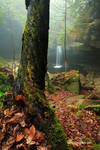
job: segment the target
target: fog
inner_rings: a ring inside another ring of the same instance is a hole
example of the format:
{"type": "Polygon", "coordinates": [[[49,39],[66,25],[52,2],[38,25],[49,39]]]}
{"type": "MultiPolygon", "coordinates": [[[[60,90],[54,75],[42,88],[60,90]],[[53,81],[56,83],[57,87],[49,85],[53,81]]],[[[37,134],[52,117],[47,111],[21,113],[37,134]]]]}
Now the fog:
{"type": "MultiPolygon", "coordinates": [[[[98,2],[95,3],[95,6],[91,0],[79,1],[81,0],[51,0],[50,3],[50,25],[49,36],[48,57],[48,70],[53,73],[55,72],[59,72],[64,71],[64,65],[65,59],[67,59],[68,70],[73,69],[78,69],[78,70],[86,72],[90,68],[98,69],[100,65],[99,57],[100,55],[100,44],[99,46],[100,41],[98,33],[99,29],[98,25],[99,23],[100,16],[98,13],[99,6],[97,5],[96,5],[98,2]],[[57,60],[57,55],[59,55],[57,52],[57,47],[60,46],[62,51],[61,53],[60,64],[61,68],[55,68],[57,60]],[[64,42],[65,38],[65,29],[66,31],[66,46],[64,42]],[[66,29],[65,26],[65,12],[66,14],[66,29]],[[97,26],[96,24],[95,20],[99,20],[97,26]],[[65,58],[65,47],[66,49],[66,53],[67,57],[65,58]],[[96,11],[97,12],[93,13],[95,9],[96,11]],[[93,24],[93,22],[95,24],[95,28],[93,24]],[[65,3],[66,5],[66,11],[65,8],[65,3]]],[[[0,24],[0,56],[8,60],[14,59],[13,58],[13,54],[14,56],[15,54],[17,62],[20,58],[21,44],[22,33],[24,28],[27,12],[25,8],[25,4],[24,0],[3,0],[0,2],[0,6],[3,6],[0,10],[2,14],[2,18],[1,16],[0,19],[4,21],[0,24]]]]}

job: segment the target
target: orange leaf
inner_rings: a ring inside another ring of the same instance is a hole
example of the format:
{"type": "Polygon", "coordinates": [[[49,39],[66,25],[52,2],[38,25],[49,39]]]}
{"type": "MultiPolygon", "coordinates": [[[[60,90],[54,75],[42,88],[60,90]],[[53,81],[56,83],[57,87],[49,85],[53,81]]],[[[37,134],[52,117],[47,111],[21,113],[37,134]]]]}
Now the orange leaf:
{"type": "Polygon", "coordinates": [[[4,132],[3,134],[1,130],[0,133],[0,140],[1,142],[4,137],[4,132]]]}
{"type": "Polygon", "coordinates": [[[9,109],[5,109],[7,110],[4,110],[4,114],[5,116],[9,116],[12,115],[13,111],[12,113],[9,109]]]}
{"type": "Polygon", "coordinates": [[[22,95],[17,95],[15,98],[16,101],[20,101],[21,99],[25,104],[26,102],[26,97],[22,95]]]}
{"type": "Polygon", "coordinates": [[[47,147],[42,146],[41,145],[40,150],[48,150],[47,147]]]}
{"type": "Polygon", "coordinates": [[[35,127],[32,125],[30,128],[30,136],[33,140],[34,139],[35,133],[35,127]]]}
{"type": "Polygon", "coordinates": [[[19,132],[17,133],[16,142],[17,142],[21,141],[24,137],[25,136],[21,133],[19,132]]]}
{"type": "Polygon", "coordinates": [[[23,131],[25,135],[29,135],[30,134],[30,130],[28,128],[24,128],[23,131]]]}
{"type": "Polygon", "coordinates": [[[44,137],[43,132],[42,134],[39,130],[38,132],[37,130],[36,135],[35,137],[36,141],[40,142],[44,141],[44,137]]]}

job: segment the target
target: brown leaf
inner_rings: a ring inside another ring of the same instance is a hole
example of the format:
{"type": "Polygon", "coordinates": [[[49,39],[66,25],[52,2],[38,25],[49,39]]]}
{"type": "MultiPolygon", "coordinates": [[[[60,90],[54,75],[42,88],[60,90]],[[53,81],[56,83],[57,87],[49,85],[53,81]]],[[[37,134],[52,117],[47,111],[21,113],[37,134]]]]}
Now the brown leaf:
{"type": "Polygon", "coordinates": [[[15,116],[22,117],[24,116],[24,113],[16,113],[15,116]]]}
{"type": "Polygon", "coordinates": [[[11,136],[10,136],[7,141],[2,144],[2,150],[10,150],[10,149],[15,142],[15,138],[11,136]]]}
{"type": "Polygon", "coordinates": [[[16,101],[20,101],[20,100],[24,102],[25,104],[26,102],[26,97],[22,95],[17,95],[15,98],[16,101]]]}
{"type": "Polygon", "coordinates": [[[3,134],[1,130],[0,133],[0,140],[1,142],[4,137],[4,132],[3,134]]]}
{"type": "Polygon", "coordinates": [[[16,146],[17,149],[21,149],[28,150],[27,146],[22,143],[21,143],[17,145],[16,146]]]}
{"type": "Polygon", "coordinates": [[[18,132],[16,138],[16,142],[17,142],[21,141],[24,137],[24,135],[22,133],[18,132]]]}
{"type": "Polygon", "coordinates": [[[20,122],[21,127],[25,127],[26,125],[25,121],[24,120],[20,122]]]}
{"type": "Polygon", "coordinates": [[[44,140],[44,136],[42,132],[38,131],[36,133],[35,140],[39,142],[45,141],[44,140]]]}
{"type": "Polygon", "coordinates": [[[13,97],[13,91],[7,91],[5,94],[5,96],[8,96],[13,97]]]}
{"type": "Polygon", "coordinates": [[[35,127],[32,125],[30,128],[30,136],[33,140],[34,139],[35,133],[35,127]]]}
{"type": "Polygon", "coordinates": [[[29,135],[30,134],[30,130],[28,128],[24,128],[23,131],[25,135],[29,135]]]}
{"type": "Polygon", "coordinates": [[[8,109],[6,109],[5,111],[4,109],[4,114],[5,116],[9,116],[13,114],[13,112],[8,109]]]}
{"type": "Polygon", "coordinates": [[[17,116],[13,116],[12,118],[6,121],[6,123],[10,123],[15,122],[20,118],[17,116]]]}
{"type": "Polygon", "coordinates": [[[42,146],[41,145],[40,150],[48,150],[48,148],[44,146],[42,146]]]}
{"type": "Polygon", "coordinates": [[[22,116],[23,118],[24,113],[16,113],[11,119],[6,121],[6,123],[19,122],[17,121],[21,122],[19,120],[22,116]]]}

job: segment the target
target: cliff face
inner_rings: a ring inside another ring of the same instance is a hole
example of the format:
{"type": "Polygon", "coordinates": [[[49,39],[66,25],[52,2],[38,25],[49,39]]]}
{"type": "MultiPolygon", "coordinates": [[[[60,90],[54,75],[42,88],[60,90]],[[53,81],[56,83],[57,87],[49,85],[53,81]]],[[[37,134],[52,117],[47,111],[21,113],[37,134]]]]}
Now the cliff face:
{"type": "Polygon", "coordinates": [[[94,0],[90,2],[85,8],[83,12],[82,11],[78,19],[76,24],[72,30],[71,33],[71,37],[73,41],[76,41],[84,43],[84,44],[89,46],[91,47],[100,48],[100,12],[99,14],[100,8],[100,0],[95,0],[94,2],[94,0]]]}

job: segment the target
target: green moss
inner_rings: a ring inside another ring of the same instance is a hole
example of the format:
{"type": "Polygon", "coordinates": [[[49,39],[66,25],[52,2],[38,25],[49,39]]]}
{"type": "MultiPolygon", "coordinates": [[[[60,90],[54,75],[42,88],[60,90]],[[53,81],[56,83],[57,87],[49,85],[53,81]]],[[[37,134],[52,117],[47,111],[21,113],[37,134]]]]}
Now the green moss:
{"type": "Polygon", "coordinates": [[[6,73],[0,72],[0,79],[4,80],[8,80],[10,78],[6,75],[4,74],[6,73]]]}
{"type": "Polygon", "coordinates": [[[1,84],[0,87],[0,91],[6,92],[7,91],[12,90],[12,87],[8,85],[4,84],[1,84]]]}
{"type": "Polygon", "coordinates": [[[50,111],[49,113],[48,111],[48,118],[52,118],[50,116],[52,115],[53,120],[47,127],[46,125],[46,129],[43,131],[46,133],[49,144],[51,144],[53,146],[52,150],[63,150],[61,149],[66,150],[68,149],[68,144],[67,146],[64,130],[59,121],[55,113],[54,109],[50,106],[48,106],[48,107],[50,111]]]}
{"type": "Polygon", "coordinates": [[[52,94],[56,92],[56,88],[54,88],[54,86],[49,78],[49,75],[47,73],[46,75],[45,88],[50,94],[52,94]]]}
{"type": "Polygon", "coordinates": [[[83,117],[84,115],[80,109],[76,114],[77,117],[83,117]]]}
{"type": "Polygon", "coordinates": [[[8,91],[12,90],[12,88],[9,82],[9,76],[4,73],[5,72],[0,72],[0,108],[4,108],[8,106],[7,105],[8,98],[7,98],[5,93],[8,91]]]}
{"type": "Polygon", "coordinates": [[[98,115],[100,115],[100,105],[89,105],[84,108],[87,110],[91,110],[97,114],[98,115]]]}
{"type": "Polygon", "coordinates": [[[25,82],[24,81],[24,86],[25,92],[28,97],[29,103],[28,102],[29,113],[32,115],[37,114],[35,113],[41,112],[42,118],[37,121],[39,121],[40,129],[45,132],[45,133],[47,136],[48,143],[52,145],[52,150],[66,150],[68,149],[66,141],[65,136],[64,130],[59,121],[55,113],[54,109],[50,106],[49,105],[44,96],[43,91],[40,90],[31,84],[29,84],[25,82]]]}
{"type": "Polygon", "coordinates": [[[66,89],[71,92],[74,93],[75,93],[79,94],[80,92],[80,87],[78,82],[73,82],[71,83],[66,83],[65,88],[66,89]]]}
{"type": "Polygon", "coordinates": [[[3,95],[4,97],[4,93],[0,91],[0,99],[3,95]]]}

